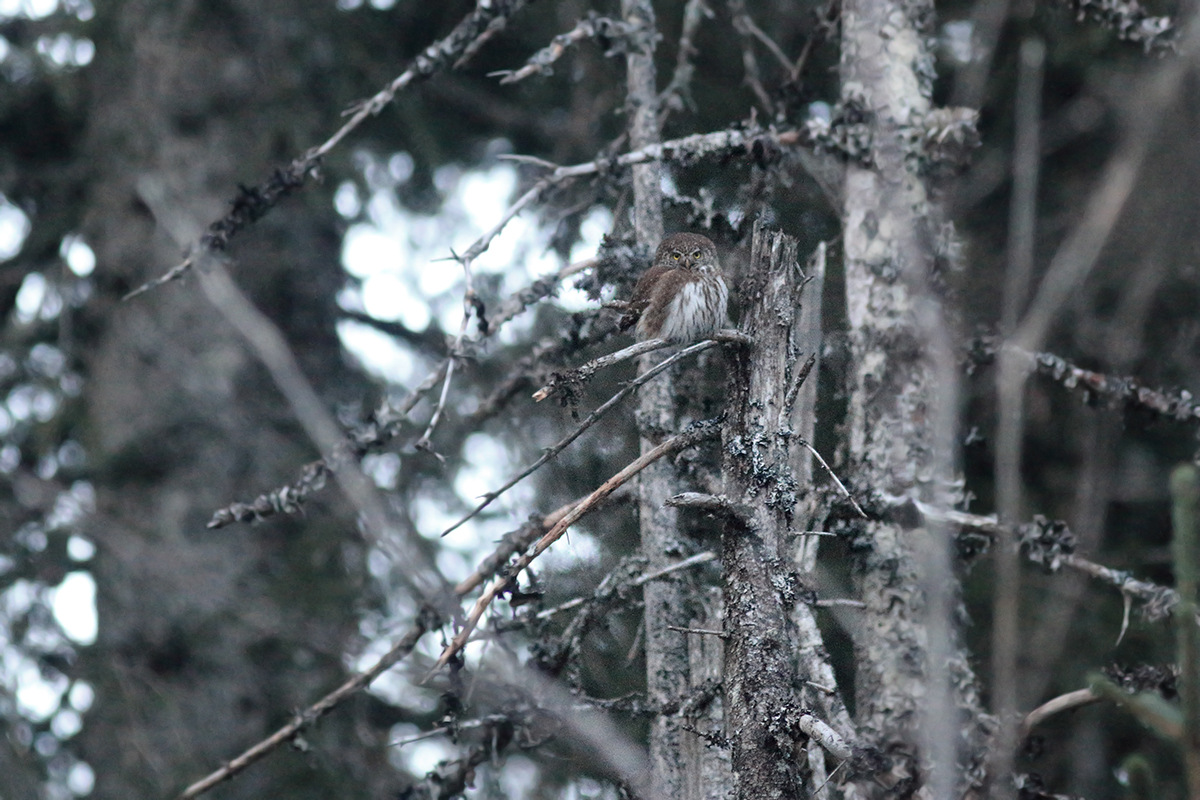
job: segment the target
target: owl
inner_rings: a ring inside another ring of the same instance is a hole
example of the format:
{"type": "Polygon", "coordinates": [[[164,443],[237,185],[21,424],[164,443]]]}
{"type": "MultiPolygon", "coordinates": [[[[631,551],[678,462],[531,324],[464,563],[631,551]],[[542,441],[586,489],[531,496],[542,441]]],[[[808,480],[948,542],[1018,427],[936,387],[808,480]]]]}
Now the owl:
{"type": "Polygon", "coordinates": [[[636,324],[635,334],[639,340],[661,338],[676,343],[688,343],[706,338],[727,324],[728,289],[722,276],[714,243],[705,236],[691,233],[675,233],[664,238],[659,245],[652,265],[637,282],[626,313],[619,323],[623,331],[636,324]]]}

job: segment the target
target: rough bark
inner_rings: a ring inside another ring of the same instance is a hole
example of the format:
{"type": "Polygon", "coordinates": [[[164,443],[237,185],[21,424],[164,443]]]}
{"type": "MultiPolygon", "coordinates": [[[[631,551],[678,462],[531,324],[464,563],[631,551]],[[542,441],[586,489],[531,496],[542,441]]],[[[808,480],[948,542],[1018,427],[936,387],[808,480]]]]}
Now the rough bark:
{"type": "MultiPolygon", "coordinates": [[[[89,308],[83,354],[88,367],[89,395],[83,427],[96,470],[98,512],[89,529],[99,548],[92,567],[98,584],[99,639],[83,656],[82,672],[96,686],[96,700],[80,738],[81,755],[96,769],[95,798],[167,797],[269,732],[345,676],[342,659],[357,632],[354,604],[362,554],[349,518],[325,511],[252,529],[205,530],[213,510],[254,491],[284,484],[313,453],[269,379],[193,283],[176,283],[124,304],[120,295],[180,260],[180,246],[221,215],[239,182],[252,183],[313,141],[336,109],[315,103],[305,74],[336,9],[250,1],[223,10],[219,19],[203,4],[153,1],[100,5],[95,23],[111,32],[88,72],[93,100],[84,158],[96,172],[85,233],[98,254],[99,295],[89,308]]],[[[309,194],[256,225],[235,251],[239,277],[260,307],[284,328],[308,374],[325,376],[347,401],[363,388],[345,369],[333,328],[339,243],[323,193],[309,194]]],[[[374,730],[354,711],[328,720],[309,736],[313,752],[273,758],[223,789],[223,797],[380,797],[394,781],[379,741],[387,730],[374,730]]]]}
{"type": "MultiPolygon", "coordinates": [[[[678,699],[680,688],[689,684],[689,658],[686,637],[666,626],[685,627],[691,618],[686,576],[675,576],[645,586],[645,644],[648,697],[652,703],[666,704],[678,699]]],[[[623,20],[640,27],[628,43],[626,111],[631,148],[638,148],[659,142],[658,101],[654,55],[656,32],[654,9],[650,0],[621,0],[623,20]]],[[[673,465],[665,459],[648,467],[641,475],[639,490],[639,517],[641,548],[653,570],[691,554],[678,535],[678,511],[664,504],[679,488],[673,465]]],[[[652,722],[650,735],[651,797],[683,797],[687,781],[683,737],[692,735],[682,731],[676,718],[661,715],[652,722]]],[[[663,236],[660,163],[654,162],[633,166],[634,224],[638,245],[652,253],[663,236]]],[[[678,426],[670,372],[649,383],[641,391],[637,415],[643,455],[655,446],[655,440],[678,426]]],[[[658,354],[643,357],[639,369],[645,371],[662,356],[658,354]]]]}
{"type": "Polygon", "coordinates": [[[797,482],[796,424],[788,392],[805,364],[797,342],[798,315],[803,277],[796,260],[797,242],[789,236],[755,227],[749,272],[742,284],[743,328],[755,343],[731,356],[728,419],[723,437],[725,493],[730,505],[723,538],[726,642],[724,697],[737,798],[780,798],[804,796],[804,738],[796,726],[802,707],[795,689],[796,672],[794,638],[789,635],[789,615],[796,602],[791,539],[797,502],[805,488],[797,482]]]}
{"type": "MultiPolygon", "coordinates": [[[[926,28],[933,13],[932,3],[882,0],[847,0],[842,9],[842,98],[873,110],[870,148],[847,170],[844,215],[846,290],[853,366],[847,428],[854,485],[859,492],[923,499],[940,505],[954,502],[946,435],[954,412],[953,376],[948,380],[939,368],[945,328],[927,280],[933,271],[931,205],[905,130],[929,110],[933,65],[926,28]]],[[[955,734],[967,747],[959,756],[968,782],[978,782],[984,721],[973,674],[962,649],[952,639],[948,612],[954,597],[946,531],[894,523],[870,523],[856,542],[857,592],[866,606],[857,646],[857,723],[863,739],[894,756],[891,782],[925,783],[933,761],[954,761],[955,734]]],[[[864,782],[857,790],[864,796],[876,791],[864,782]]],[[[944,796],[929,784],[924,791],[944,796]]],[[[947,765],[942,778],[956,772],[947,765]]]]}

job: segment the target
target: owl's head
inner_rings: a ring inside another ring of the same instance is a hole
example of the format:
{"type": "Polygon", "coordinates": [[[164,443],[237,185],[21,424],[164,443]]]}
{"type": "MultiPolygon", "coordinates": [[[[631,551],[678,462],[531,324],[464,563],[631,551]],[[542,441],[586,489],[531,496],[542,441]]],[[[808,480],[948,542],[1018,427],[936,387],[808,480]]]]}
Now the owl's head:
{"type": "Polygon", "coordinates": [[[676,233],[664,238],[657,249],[654,264],[689,269],[706,268],[714,268],[717,263],[716,247],[710,239],[702,235],[691,233],[676,233]]]}

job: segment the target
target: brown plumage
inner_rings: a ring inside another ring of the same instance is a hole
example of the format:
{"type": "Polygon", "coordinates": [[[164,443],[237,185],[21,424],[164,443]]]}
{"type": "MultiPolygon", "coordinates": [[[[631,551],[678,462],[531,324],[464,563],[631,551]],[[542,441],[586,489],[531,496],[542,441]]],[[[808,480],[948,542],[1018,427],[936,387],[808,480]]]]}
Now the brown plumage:
{"type": "Polygon", "coordinates": [[[690,233],[676,233],[664,238],[657,249],[653,264],[639,279],[629,303],[629,309],[619,323],[623,331],[636,324],[636,335],[639,340],[662,338],[681,343],[702,340],[727,323],[728,290],[721,274],[715,246],[706,236],[690,233]]]}

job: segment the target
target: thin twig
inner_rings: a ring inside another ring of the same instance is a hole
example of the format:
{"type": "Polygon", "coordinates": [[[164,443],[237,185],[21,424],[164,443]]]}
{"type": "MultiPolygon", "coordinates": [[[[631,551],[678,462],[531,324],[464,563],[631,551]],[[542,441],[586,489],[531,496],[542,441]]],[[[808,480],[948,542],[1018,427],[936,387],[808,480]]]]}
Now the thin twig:
{"type": "Polygon", "coordinates": [[[544,451],[540,458],[502,486],[484,495],[483,500],[473,510],[453,524],[440,535],[444,537],[477,515],[495,500],[518,483],[555,457],[632,392],[675,363],[691,355],[715,346],[716,342],[712,340],[707,340],[680,351],[636,378],[588,416],[585,420],[568,435],[553,446],[544,451]]]}
{"type": "Polygon", "coordinates": [[[1021,724],[1018,737],[1023,740],[1036,727],[1050,717],[1061,712],[1096,702],[1103,699],[1090,688],[1086,688],[1061,695],[1050,700],[1028,713],[1021,724]]]}
{"type": "MultiPolygon", "coordinates": [[[[555,394],[562,385],[585,382],[597,371],[672,345],[670,341],[662,339],[649,339],[634,344],[610,354],[599,357],[566,373],[553,375],[551,382],[533,394],[534,401],[540,402],[555,394]]],[[[714,333],[709,341],[735,343],[744,345],[752,343],[747,334],[731,329],[723,329],[714,333]]]]}
{"type": "Polygon", "coordinates": [[[586,39],[602,37],[609,40],[621,39],[629,36],[632,31],[627,23],[598,15],[593,11],[579,21],[571,31],[555,36],[549,45],[539,51],[529,58],[525,66],[515,71],[506,70],[490,73],[489,77],[502,75],[501,85],[518,82],[536,73],[546,75],[551,74],[551,65],[561,57],[569,47],[586,39]]]}
{"type": "Polygon", "coordinates": [[[807,440],[800,438],[797,441],[808,450],[817,460],[826,472],[832,479],[842,493],[849,501],[857,513],[864,519],[868,519],[868,516],[849,491],[820,454],[807,440]]]}
{"type": "Polygon", "coordinates": [[[460,631],[444,650],[426,679],[443,666],[464,646],[490,604],[534,560],[563,535],[569,527],[590,511],[617,488],[635,476],[648,465],[663,457],[720,435],[720,425],[713,421],[706,421],[694,425],[687,430],[670,438],[632,462],[599,487],[574,508],[535,544],[531,551],[522,556],[501,576],[495,578],[478,600],[460,631]]]}
{"type": "Polygon", "coordinates": [[[682,627],[681,626],[667,625],[666,628],[673,631],[690,634],[705,635],[715,636],[722,639],[729,639],[729,634],[723,631],[682,627]]]}
{"type": "Polygon", "coordinates": [[[840,607],[861,608],[865,608],[866,604],[861,601],[845,598],[832,598],[834,599],[817,600],[813,605],[820,608],[840,607]]]}

